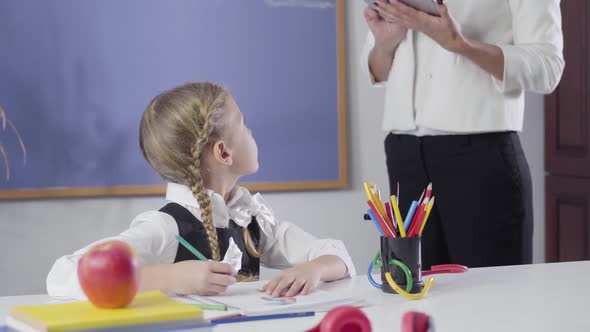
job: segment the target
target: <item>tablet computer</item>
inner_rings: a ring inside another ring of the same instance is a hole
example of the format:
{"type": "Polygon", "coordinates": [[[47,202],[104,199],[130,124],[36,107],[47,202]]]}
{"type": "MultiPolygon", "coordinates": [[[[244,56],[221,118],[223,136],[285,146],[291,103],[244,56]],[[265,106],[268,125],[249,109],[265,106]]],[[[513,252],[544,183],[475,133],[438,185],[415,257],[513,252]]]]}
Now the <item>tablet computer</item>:
{"type": "MultiPolygon", "coordinates": [[[[415,9],[425,12],[434,16],[440,16],[438,8],[439,4],[443,4],[445,2],[441,0],[398,0],[402,3],[415,9]]],[[[366,3],[373,8],[375,8],[375,0],[365,0],[366,3]]],[[[478,0],[473,0],[476,1],[478,0]]]]}

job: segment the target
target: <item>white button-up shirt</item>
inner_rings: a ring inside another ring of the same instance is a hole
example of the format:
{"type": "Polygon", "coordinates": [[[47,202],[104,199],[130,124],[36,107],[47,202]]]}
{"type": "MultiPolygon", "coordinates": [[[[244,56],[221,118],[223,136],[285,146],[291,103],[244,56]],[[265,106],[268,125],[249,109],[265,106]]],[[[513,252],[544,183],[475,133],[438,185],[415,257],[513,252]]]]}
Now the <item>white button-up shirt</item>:
{"type": "MultiPolygon", "coordinates": [[[[356,272],[350,256],[341,241],[326,239],[319,239],[307,233],[292,223],[279,220],[266,204],[260,194],[252,195],[244,187],[237,187],[232,194],[231,200],[227,204],[222,196],[209,190],[213,213],[213,221],[216,228],[227,228],[230,220],[243,227],[247,226],[255,215],[261,230],[260,248],[261,253],[260,261],[265,267],[284,269],[309,261],[323,255],[335,255],[342,259],[348,270],[349,276],[354,276],[356,272]]],[[[142,266],[154,264],[169,264],[174,262],[178,247],[176,237],[179,233],[176,221],[169,214],[158,211],[148,211],[137,216],[132,222],[129,228],[117,236],[100,240],[85,247],[70,255],[63,256],[56,261],[47,278],[47,291],[50,296],[86,299],[85,295],[81,289],[77,276],[77,264],[80,257],[96,244],[115,239],[125,241],[135,250],[142,266]]],[[[166,200],[182,205],[200,220],[199,206],[190,189],[186,186],[170,183],[167,188],[166,200]]]]}
{"type": "MultiPolygon", "coordinates": [[[[446,50],[422,33],[409,30],[397,49],[387,82],[376,84],[385,87],[385,109],[382,127],[385,131],[416,134],[457,133],[471,133],[522,130],[524,113],[524,92],[549,93],[555,89],[560,80],[564,67],[561,21],[560,0],[446,0],[447,5],[467,38],[498,46],[504,54],[504,81],[499,81],[467,58],[446,50]]],[[[368,56],[374,45],[374,38],[370,30],[362,55],[362,66],[370,76],[368,56]]],[[[371,74],[372,84],[376,83],[371,74]]]]}

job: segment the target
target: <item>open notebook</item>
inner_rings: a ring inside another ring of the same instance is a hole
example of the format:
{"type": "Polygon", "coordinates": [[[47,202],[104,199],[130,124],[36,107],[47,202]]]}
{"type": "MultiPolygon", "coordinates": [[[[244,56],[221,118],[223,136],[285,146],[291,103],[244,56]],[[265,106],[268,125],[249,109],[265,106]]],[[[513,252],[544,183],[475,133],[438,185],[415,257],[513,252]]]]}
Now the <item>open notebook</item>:
{"type": "Polygon", "coordinates": [[[218,303],[225,304],[230,311],[236,311],[244,315],[251,316],[281,313],[288,313],[308,311],[326,311],[341,305],[355,305],[361,303],[362,299],[348,296],[337,293],[320,290],[319,289],[308,295],[300,295],[293,297],[271,297],[259,291],[268,281],[260,281],[256,282],[249,282],[239,283],[228,288],[227,292],[218,296],[208,297],[204,297],[188,295],[177,299],[184,302],[207,304],[218,303]]]}

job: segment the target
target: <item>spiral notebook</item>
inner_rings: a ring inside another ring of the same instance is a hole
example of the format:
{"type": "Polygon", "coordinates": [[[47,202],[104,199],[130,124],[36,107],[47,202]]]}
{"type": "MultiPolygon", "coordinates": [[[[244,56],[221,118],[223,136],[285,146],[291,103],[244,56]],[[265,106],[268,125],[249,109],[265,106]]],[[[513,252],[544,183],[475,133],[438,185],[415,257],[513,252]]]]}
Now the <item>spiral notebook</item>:
{"type": "Polygon", "coordinates": [[[235,311],[247,316],[253,316],[280,313],[288,313],[308,311],[326,311],[341,305],[357,305],[364,301],[360,298],[356,297],[352,297],[334,292],[330,292],[318,289],[308,295],[300,295],[293,297],[271,297],[259,290],[269,281],[259,281],[257,282],[251,282],[239,283],[228,288],[227,292],[221,295],[209,297],[195,296],[183,296],[181,301],[190,303],[221,304],[226,305],[229,311],[235,311]]]}

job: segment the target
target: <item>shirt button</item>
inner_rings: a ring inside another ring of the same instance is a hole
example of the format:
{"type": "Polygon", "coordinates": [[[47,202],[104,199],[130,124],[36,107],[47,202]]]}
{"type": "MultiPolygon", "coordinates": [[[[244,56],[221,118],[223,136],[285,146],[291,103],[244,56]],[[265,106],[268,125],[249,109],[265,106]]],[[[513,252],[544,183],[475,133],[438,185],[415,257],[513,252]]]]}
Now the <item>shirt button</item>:
{"type": "Polygon", "coordinates": [[[427,75],[429,79],[432,79],[433,75],[430,73],[427,75]]]}

